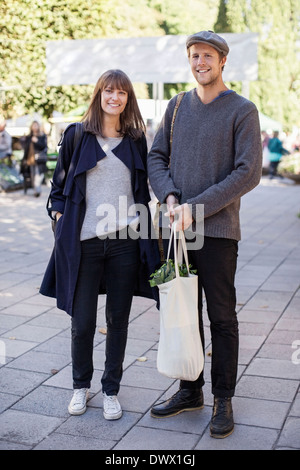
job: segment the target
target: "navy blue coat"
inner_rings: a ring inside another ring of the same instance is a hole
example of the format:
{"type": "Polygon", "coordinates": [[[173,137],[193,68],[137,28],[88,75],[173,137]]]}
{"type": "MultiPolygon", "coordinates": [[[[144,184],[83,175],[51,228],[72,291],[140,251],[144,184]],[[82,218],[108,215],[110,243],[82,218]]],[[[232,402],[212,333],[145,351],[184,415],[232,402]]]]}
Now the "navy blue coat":
{"type": "MultiPolygon", "coordinates": [[[[70,125],[64,135],[56,168],[54,172],[52,186],[47,207],[50,217],[52,211],[60,211],[63,215],[56,224],[54,248],[40,288],[40,294],[57,298],[57,307],[65,311],[72,316],[74,296],[81,256],[80,234],[85,214],[86,206],[85,198],[86,188],[86,171],[96,166],[99,160],[105,157],[105,153],[99,144],[95,135],[84,132],[75,149],[73,149],[73,143],[75,131],[75,125],[70,125]]],[[[149,282],[149,275],[161,265],[157,240],[151,238],[151,217],[148,205],[150,199],[147,176],[147,146],[144,134],[143,137],[135,141],[128,136],[124,137],[121,142],[112,152],[130,169],[134,201],[147,207],[148,229],[148,238],[139,238],[140,258],[140,268],[137,274],[135,295],[152,298],[158,301],[158,292],[156,288],[150,288],[149,282]]],[[[100,289],[99,294],[105,293],[105,284],[100,289]]]]}

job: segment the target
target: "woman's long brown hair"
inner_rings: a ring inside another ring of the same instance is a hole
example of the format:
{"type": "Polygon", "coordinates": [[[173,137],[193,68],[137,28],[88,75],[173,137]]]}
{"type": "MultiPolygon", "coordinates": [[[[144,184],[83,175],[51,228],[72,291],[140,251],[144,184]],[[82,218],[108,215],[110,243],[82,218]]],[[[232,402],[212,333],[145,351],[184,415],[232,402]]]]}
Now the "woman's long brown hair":
{"type": "Polygon", "coordinates": [[[142,133],[146,131],[145,124],[139,109],[133,86],[128,76],[122,71],[118,69],[113,69],[105,72],[101,75],[96,84],[90,104],[82,119],[85,131],[90,132],[90,133],[103,136],[103,111],[101,105],[101,93],[106,87],[110,87],[113,89],[118,89],[126,91],[128,95],[128,100],[124,110],[120,116],[120,127],[119,131],[122,136],[128,135],[135,140],[141,137],[142,133]]]}

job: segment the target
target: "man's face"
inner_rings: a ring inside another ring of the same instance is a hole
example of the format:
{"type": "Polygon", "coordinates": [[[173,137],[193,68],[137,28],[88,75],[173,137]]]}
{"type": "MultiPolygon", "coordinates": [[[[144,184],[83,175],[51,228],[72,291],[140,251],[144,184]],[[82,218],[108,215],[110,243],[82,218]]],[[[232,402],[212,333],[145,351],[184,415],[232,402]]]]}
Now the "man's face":
{"type": "Polygon", "coordinates": [[[222,75],[222,68],[226,62],[226,58],[225,56],[221,58],[217,50],[212,47],[212,46],[201,43],[196,43],[189,48],[189,60],[192,72],[196,80],[200,85],[204,86],[210,86],[216,84],[222,75]]]}

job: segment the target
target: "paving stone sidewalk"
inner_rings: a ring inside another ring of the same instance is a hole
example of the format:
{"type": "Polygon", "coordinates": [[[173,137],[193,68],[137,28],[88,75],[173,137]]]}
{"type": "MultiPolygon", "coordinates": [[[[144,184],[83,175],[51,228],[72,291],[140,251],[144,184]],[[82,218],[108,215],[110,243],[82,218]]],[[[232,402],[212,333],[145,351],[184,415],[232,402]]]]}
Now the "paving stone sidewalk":
{"type": "Polygon", "coordinates": [[[131,311],[128,343],[119,398],[124,411],[123,418],[114,422],[103,419],[100,383],[104,362],[105,335],[101,332],[105,325],[104,316],[105,296],[99,296],[98,317],[94,351],[94,374],[87,413],[77,417],[68,415],[67,406],[72,395],[70,344],[70,317],[55,307],[55,300],[40,296],[38,289],[53,246],[53,236],[45,209],[49,189],[44,186],[42,197],[34,198],[30,189],[25,196],[22,191],[0,193],[0,450],[79,450],[130,451],[139,450],[196,452],[202,450],[300,450],[300,395],[299,390],[300,366],[300,186],[286,180],[269,180],[263,177],[260,185],[242,199],[241,219],[242,223],[242,241],[239,246],[238,268],[236,284],[237,289],[240,342],[238,381],[233,403],[235,423],[235,432],[226,439],[219,440],[210,438],[209,429],[213,399],[210,385],[210,338],[209,323],[205,314],[206,349],[205,354],[205,407],[202,411],[188,412],[166,419],[155,419],[150,416],[150,408],[157,401],[168,397],[177,390],[179,384],[157,373],[156,358],[159,335],[159,314],[153,301],[135,297],[131,311]]]}

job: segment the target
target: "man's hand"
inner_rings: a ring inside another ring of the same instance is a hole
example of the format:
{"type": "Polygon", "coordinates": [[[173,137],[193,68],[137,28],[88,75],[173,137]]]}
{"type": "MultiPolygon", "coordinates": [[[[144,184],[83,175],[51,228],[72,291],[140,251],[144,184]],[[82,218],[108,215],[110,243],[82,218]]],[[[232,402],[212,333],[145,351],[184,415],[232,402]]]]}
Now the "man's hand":
{"type": "Polygon", "coordinates": [[[170,228],[174,220],[174,211],[176,207],[178,204],[178,199],[173,194],[169,194],[166,199],[167,206],[168,210],[168,212],[163,215],[168,216],[169,216],[170,224],[170,228]]]}
{"type": "Polygon", "coordinates": [[[185,230],[192,224],[193,220],[192,214],[188,204],[186,203],[181,205],[177,205],[178,201],[174,195],[171,194],[167,197],[166,202],[168,207],[168,211],[164,215],[169,217],[170,221],[170,227],[173,223],[175,219],[176,223],[176,227],[177,231],[185,230]]]}

